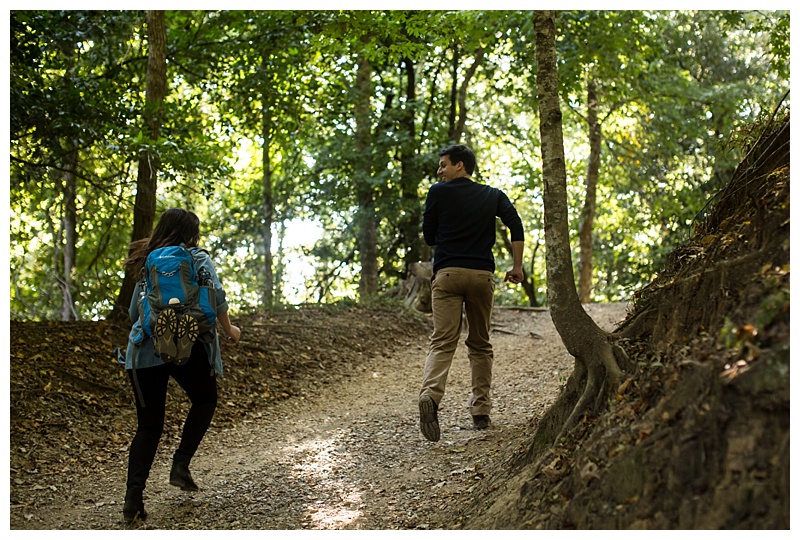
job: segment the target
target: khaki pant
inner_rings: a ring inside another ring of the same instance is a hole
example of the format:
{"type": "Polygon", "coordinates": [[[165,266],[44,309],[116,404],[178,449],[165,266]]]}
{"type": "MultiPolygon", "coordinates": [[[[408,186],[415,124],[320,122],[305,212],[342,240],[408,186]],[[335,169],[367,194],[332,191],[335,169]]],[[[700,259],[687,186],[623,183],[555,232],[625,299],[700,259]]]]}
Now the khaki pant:
{"type": "Polygon", "coordinates": [[[489,271],[452,267],[437,271],[432,282],[432,304],[434,329],[431,336],[429,352],[426,359],[420,396],[428,394],[438,405],[444,395],[447,377],[462,329],[462,305],[466,316],[468,327],[468,336],[465,342],[471,369],[472,391],[469,403],[471,415],[489,415],[491,408],[490,390],[492,378],[493,350],[490,341],[490,323],[495,287],[493,273],[489,271]]]}

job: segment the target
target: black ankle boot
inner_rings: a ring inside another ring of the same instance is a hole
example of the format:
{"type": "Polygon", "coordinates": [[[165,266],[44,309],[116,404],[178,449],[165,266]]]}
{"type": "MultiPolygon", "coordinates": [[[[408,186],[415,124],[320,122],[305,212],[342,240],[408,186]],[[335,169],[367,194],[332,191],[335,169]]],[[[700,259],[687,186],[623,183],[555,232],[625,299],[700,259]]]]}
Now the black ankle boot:
{"type": "Polygon", "coordinates": [[[144,508],[143,501],[143,490],[140,488],[128,488],[126,492],[124,505],[123,508],[123,516],[126,524],[130,524],[137,520],[145,521],[147,517],[147,513],[144,508]]]}
{"type": "Polygon", "coordinates": [[[170,474],[169,483],[174,486],[180,487],[183,491],[198,491],[198,487],[192,478],[188,466],[191,458],[176,453],[173,457],[173,462],[170,474]]]}

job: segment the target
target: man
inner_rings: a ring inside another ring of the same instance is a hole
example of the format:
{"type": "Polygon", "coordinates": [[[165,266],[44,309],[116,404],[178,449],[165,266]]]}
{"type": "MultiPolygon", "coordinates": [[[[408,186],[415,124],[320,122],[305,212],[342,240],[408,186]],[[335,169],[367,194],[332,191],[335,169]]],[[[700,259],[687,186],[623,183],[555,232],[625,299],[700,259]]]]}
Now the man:
{"type": "Polygon", "coordinates": [[[504,281],[518,284],[524,278],[522,263],[524,242],[522,222],[514,206],[501,190],[474,182],[471,177],[477,164],[474,153],[465,145],[454,145],[440,151],[438,174],[442,181],[430,187],[426,200],[423,221],[423,236],[428,245],[435,246],[432,287],[433,331],[423,374],[422,389],[419,396],[420,428],[426,438],[434,442],[439,440],[438,407],[444,395],[447,377],[462,328],[462,306],[466,314],[468,329],[466,344],[471,368],[472,390],[469,405],[475,429],[485,429],[490,426],[492,366],[493,354],[490,338],[490,321],[493,304],[495,264],[492,251],[495,240],[496,216],[510,229],[513,255],[513,267],[506,275],[504,281]]]}

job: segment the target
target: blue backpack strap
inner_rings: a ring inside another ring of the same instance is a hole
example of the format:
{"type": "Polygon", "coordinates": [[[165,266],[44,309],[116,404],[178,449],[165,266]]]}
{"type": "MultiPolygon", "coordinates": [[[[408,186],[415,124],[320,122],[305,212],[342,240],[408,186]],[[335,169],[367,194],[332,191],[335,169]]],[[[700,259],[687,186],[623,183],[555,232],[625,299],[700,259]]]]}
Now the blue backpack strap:
{"type": "Polygon", "coordinates": [[[181,243],[180,246],[182,248],[189,254],[190,266],[191,272],[195,279],[197,278],[197,265],[195,257],[193,252],[194,248],[187,247],[184,243],[181,243]]]}

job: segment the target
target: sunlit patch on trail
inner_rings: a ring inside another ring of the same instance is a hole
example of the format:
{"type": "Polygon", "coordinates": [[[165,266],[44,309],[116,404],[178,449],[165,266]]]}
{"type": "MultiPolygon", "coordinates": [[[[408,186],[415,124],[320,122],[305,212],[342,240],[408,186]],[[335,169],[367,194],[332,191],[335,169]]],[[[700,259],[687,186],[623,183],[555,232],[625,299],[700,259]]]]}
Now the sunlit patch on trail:
{"type": "Polygon", "coordinates": [[[362,512],[358,509],[361,498],[360,493],[354,493],[349,496],[351,500],[343,500],[342,505],[350,505],[350,507],[337,507],[324,503],[308,516],[315,525],[311,528],[320,529],[342,529],[348,524],[362,516],[362,512]]]}
{"type": "Polygon", "coordinates": [[[362,517],[362,488],[341,480],[350,476],[343,473],[355,466],[350,452],[343,448],[339,441],[343,433],[340,429],[330,437],[310,439],[293,447],[290,451],[295,454],[292,476],[306,483],[313,494],[313,502],[309,502],[304,527],[310,529],[342,529],[362,517]]]}

